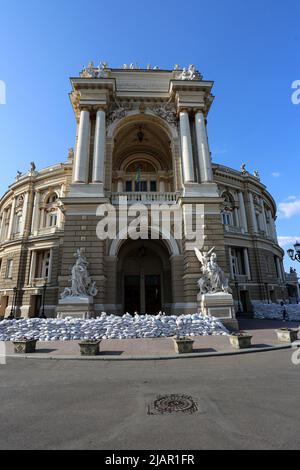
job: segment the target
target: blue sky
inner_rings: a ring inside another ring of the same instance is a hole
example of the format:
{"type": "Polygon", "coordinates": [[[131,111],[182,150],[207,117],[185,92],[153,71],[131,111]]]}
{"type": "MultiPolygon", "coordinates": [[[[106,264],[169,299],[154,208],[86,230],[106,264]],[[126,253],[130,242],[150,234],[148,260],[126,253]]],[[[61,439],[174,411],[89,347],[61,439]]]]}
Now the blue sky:
{"type": "Polygon", "coordinates": [[[148,63],[170,69],[176,62],[184,66],[193,62],[205,77],[215,81],[214,93],[216,98],[209,117],[209,136],[214,161],[237,168],[245,161],[249,170],[259,169],[263,181],[274,196],[279,207],[278,234],[282,237],[300,237],[300,195],[298,166],[300,158],[300,106],[291,104],[292,82],[300,80],[299,59],[300,31],[299,27],[300,3],[296,0],[210,0],[189,0],[185,2],[177,0],[125,1],[65,0],[46,2],[13,0],[7,1],[0,0],[0,80],[6,84],[6,105],[0,105],[0,156],[1,160],[0,189],[1,194],[13,180],[17,170],[26,171],[33,159],[39,168],[66,160],[68,148],[74,145],[75,123],[68,96],[70,89],[69,76],[75,76],[91,59],[98,63],[104,59],[114,68],[124,63],[137,62],[143,67],[148,63]]]}

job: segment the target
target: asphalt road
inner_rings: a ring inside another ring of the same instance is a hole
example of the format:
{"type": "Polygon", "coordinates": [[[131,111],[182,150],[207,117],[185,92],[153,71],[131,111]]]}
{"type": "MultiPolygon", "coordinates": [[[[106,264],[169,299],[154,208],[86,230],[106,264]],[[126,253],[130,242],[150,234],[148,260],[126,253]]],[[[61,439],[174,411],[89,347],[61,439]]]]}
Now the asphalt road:
{"type": "Polygon", "coordinates": [[[145,449],[149,450],[240,449],[300,449],[300,366],[294,366],[291,362],[291,350],[284,350],[257,354],[169,361],[133,362],[52,361],[9,359],[7,365],[0,366],[0,449],[145,449]],[[199,409],[195,414],[148,415],[148,406],[158,395],[180,393],[191,395],[197,401],[199,409]]]}

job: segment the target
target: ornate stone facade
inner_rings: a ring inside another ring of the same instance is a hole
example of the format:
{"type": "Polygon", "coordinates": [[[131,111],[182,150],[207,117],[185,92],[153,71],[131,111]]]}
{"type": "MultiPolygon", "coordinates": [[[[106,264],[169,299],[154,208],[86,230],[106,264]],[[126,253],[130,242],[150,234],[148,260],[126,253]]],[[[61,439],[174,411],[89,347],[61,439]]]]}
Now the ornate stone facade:
{"type": "Polygon", "coordinates": [[[201,273],[199,261],[185,238],[179,240],[174,237],[165,240],[161,234],[150,240],[123,240],[119,232],[114,240],[100,240],[96,233],[98,223],[97,208],[104,203],[113,205],[117,213],[121,210],[117,203],[119,196],[126,197],[129,206],[141,202],[149,208],[158,203],[180,206],[184,215],[182,233],[188,220],[189,204],[200,204],[203,209],[203,227],[204,246],[195,247],[208,252],[214,247],[218,261],[235,299],[236,310],[251,311],[252,300],[277,301],[287,297],[286,280],[282,262],[284,252],[278,245],[276,231],[276,204],[256,172],[253,176],[243,166],[240,172],[211,162],[206,122],[213,97],[211,92],[213,83],[203,79],[193,66],[184,69],[162,70],[150,66],[143,70],[133,63],[120,69],[109,68],[106,62],[97,67],[91,63],[72,83],[71,101],[77,121],[75,152],[71,148],[65,163],[41,170],[31,166],[29,173],[18,176],[0,201],[1,235],[0,249],[1,269],[0,274],[1,316],[9,315],[14,304],[18,315],[38,316],[46,284],[45,303],[47,316],[54,316],[61,295],[70,285],[70,275],[74,262],[74,253],[79,249],[89,263],[89,273],[98,289],[94,291],[94,311],[122,314],[126,311],[181,313],[197,311],[198,281],[201,273]]]}

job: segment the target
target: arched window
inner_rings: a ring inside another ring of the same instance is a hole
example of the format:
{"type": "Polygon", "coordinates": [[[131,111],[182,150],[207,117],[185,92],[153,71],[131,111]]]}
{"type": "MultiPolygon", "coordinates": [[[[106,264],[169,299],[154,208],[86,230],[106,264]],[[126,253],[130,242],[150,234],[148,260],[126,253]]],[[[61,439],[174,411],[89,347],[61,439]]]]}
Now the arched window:
{"type": "Polygon", "coordinates": [[[221,213],[222,217],[223,224],[227,226],[231,226],[236,225],[236,222],[234,217],[234,213],[235,203],[233,197],[228,192],[224,192],[222,196],[224,198],[223,209],[221,213]]]}
{"type": "Polygon", "coordinates": [[[141,160],[135,160],[128,165],[125,170],[125,188],[126,192],[157,192],[157,171],[152,162],[141,160]]]}
{"type": "Polygon", "coordinates": [[[47,228],[53,228],[57,226],[58,218],[58,196],[56,193],[52,193],[46,198],[45,202],[44,217],[44,227],[47,228]]]}

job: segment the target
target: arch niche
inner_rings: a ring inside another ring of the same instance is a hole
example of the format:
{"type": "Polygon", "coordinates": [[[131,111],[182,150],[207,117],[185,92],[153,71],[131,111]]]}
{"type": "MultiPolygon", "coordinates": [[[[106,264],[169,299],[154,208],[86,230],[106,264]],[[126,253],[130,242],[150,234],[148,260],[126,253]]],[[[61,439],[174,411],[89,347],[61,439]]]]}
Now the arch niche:
{"type": "Polygon", "coordinates": [[[128,116],[109,129],[108,134],[112,136],[113,145],[112,156],[112,164],[111,191],[119,193],[124,192],[173,192],[177,190],[175,176],[174,152],[172,152],[175,129],[173,130],[165,121],[152,115],[142,114],[136,114],[128,116]]]}
{"type": "Polygon", "coordinates": [[[136,312],[140,314],[156,314],[162,311],[169,313],[169,308],[172,301],[172,291],[170,253],[167,246],[163,240],[126,240],[122,244],[118,252],[117,271],[117,303],[122,305],[123,311],[132,314],[136,312]]]}

